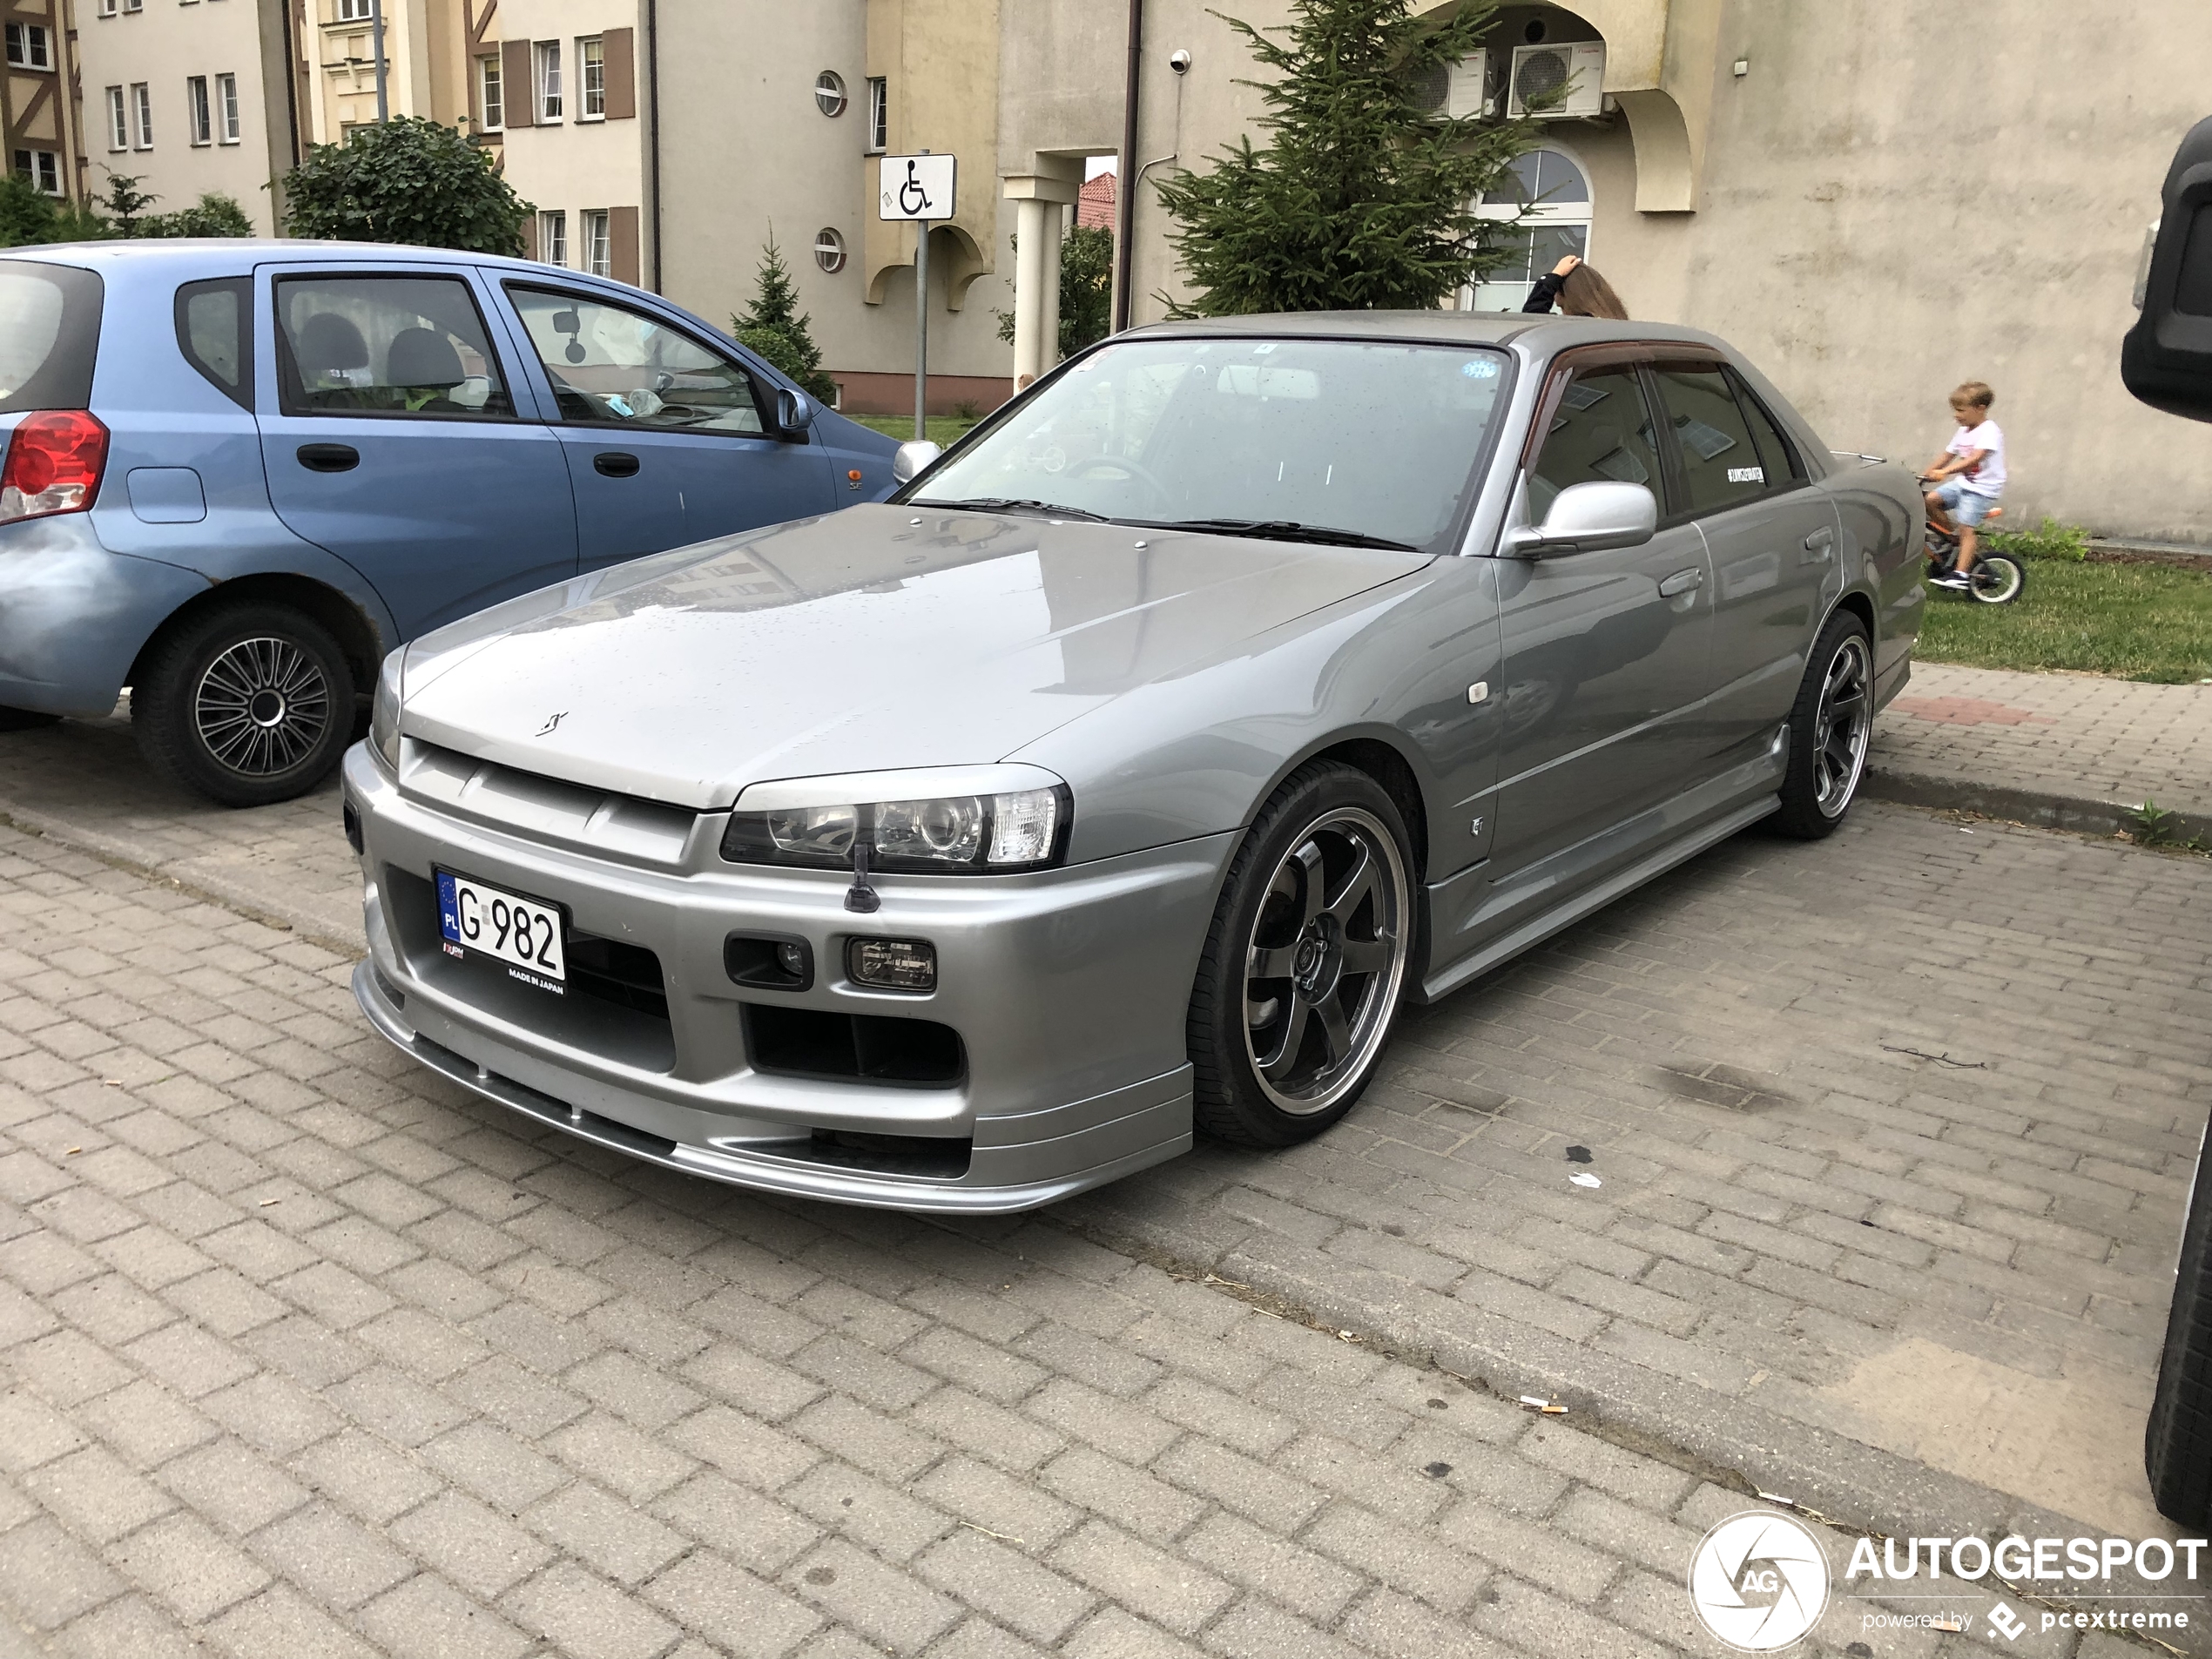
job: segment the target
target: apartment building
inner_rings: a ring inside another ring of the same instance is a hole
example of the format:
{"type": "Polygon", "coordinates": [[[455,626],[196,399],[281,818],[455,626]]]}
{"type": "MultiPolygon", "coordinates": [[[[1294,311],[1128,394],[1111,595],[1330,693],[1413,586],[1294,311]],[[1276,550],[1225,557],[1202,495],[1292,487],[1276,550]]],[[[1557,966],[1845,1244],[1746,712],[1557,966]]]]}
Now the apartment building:
{"type": "MultiPolygon", "coordinates": [[[[382,0],[382,106],[380,111],[377,46],[378,5],[372,0],[263,0],[270,10],[288,6],[298,87],[293,97],[303,144],[339,144],[354,127],[375,123],[381,113],[428,118],[468,130],[470,110],[469,77],[473,45],[496,11],[500,0],[382,0]]],[[[148,4],[192,3],[194,0],[145,0],[148,4]]]]}
{"type": "Polygon", "coordinates": [[[4,72],[0,72],[0,132],[10,168],[37,189],[58,199],[76,196],[78,186],[76,110],[70,93],[67,57],[71,0],[7,0],[0,5],[0,22],[4,32],[4,72]]]}

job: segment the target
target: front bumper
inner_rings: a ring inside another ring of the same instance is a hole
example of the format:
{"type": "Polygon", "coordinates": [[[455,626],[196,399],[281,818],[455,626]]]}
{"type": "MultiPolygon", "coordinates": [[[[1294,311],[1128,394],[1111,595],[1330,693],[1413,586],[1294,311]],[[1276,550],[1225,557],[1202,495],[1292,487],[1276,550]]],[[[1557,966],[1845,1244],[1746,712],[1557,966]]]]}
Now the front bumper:
{"type": "Polygon", "coordinates": [[[836,1201],[923,1211],[992,1213],[1041,1205],[1176,1156],[1191,1144],[1190,1075],[1184,1040],[1188,995],[1234,835],[1216,836],[1067,869],[1005,877],[876,876],[881,908],[863,917],[844,908],[845,873],[729,865],[718,853],[723,814],[680,814],[421,749],[409,741],[404,786],[358,745],[344,765],[345,799],[362,839],[368,959],[354,978],[357,1000],[384,1036],[467,1088],[578,1136],[663,1164],[742,1185],[836,1201]],[[519,984],[485,961],[454,961],[439,939],[431,881],[440,867],[562,907],[572,936],[619,942],[631,961],[655,961],[665,1009],[609,1001],[576,978],[563,997],[519,984]],[[792,1061],[765,1032],[834,1029],[855,1015],[871,1030],[908,1021],[956,1033],[963,1064],[927,1082],[889,1082],[792,1061]],[[855,935],[927,939],[938,954],[938,989],[922,996],[865,989],[844,977],[845,941],[855,935]],[[733,932],[801,939],[812,948],[814,983],[792,992],[738,986],[725,967],[725,942],[733,932]]]}

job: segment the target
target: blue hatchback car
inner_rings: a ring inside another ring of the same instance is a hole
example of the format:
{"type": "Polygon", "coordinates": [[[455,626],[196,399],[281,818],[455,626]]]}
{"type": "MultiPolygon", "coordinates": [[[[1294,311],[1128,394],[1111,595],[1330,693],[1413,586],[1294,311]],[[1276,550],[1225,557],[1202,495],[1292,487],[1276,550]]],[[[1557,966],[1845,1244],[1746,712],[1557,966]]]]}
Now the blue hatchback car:
{"type": "Polygon", "coordinates": [[[213,800],[240,806],[292,798],[320,782],[340,759],[382,655],[410,637],[508,597],[644,554],[880,498],[890,490],[894,442],[830,412],[702,320],[639,289],[518,260],[420,248],[294,241],[92,243],[9,250],[0,275],[0,730],[110,711],[126,686],[140,747],[158,771],[213,800]]]}

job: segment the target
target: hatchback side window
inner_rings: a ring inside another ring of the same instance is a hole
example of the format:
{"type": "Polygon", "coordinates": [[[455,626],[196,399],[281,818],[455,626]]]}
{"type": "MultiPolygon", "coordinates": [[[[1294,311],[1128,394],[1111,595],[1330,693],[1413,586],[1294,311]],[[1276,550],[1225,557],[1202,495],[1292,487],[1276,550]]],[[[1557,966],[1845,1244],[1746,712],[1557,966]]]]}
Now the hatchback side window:
{"type": "Polygon", "coordinates": [[[1804,469],[1795,447],[1764,406],[1739,378],[1730,376],[1759,451],[1770,489],[1784,489],[1805,477],[1804,469]]]}
{"type": "Polygon", "coordinates": [[[251,281],[244,277],[191,282],[178,288],[175,302],[175,327],[180,351],[192,366],[226,396],[249,410],[253,404],[251,281]]]}
{"type": "Polygon", "coordinates": [[[1689,512],[1702,515],[1756,500],[1770,489],[1767,469],[1724,372],[1716,365],[1660,364],[1656,374],[1681,458],[1689,512]]]}
{"type": "Polygon", "coordinates": [[[1639,374],[1632,364],[1614,364],[1576,373],[1564,391],[1528,479],[1528,508],[1533,522],[1542,523],[1559,492],[1577,483],[1609,481],[1641,484],[1661,495],[1661,473],[1652,421],[1639,374]]]}
{"type": "Polygon", "coordinates": [[[510,285],[508,291],[549,376],[563,421],[703,431],[754,436],[767,435],[762,393],[748,369],[639,311],[571,293],[510,285]]]}
{"type": "Polygon", "coordinates": [[[468,284],[457,279],[415,276],[321,276],[280,279],[276,286],[280,381],[287,415],[449,418],[513,418],[513,404],[468,284]]]}

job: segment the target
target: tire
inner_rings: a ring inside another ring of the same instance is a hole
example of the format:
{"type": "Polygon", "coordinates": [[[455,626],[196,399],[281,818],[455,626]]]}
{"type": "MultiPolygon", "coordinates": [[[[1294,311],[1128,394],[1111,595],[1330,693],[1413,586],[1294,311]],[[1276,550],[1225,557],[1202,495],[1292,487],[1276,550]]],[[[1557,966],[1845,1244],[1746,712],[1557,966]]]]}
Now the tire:
{"type": "Polygon", "coordinates": [[[1321,761],[1299,768],[1261,809],[1234,858],[1201,955],[1187,1023],[1197,1129],[1211,1138],[1248,1147],[1278,1148],[1309,1139],[1344,1116],[1368,1085],[1386,1045],[1410,971],[1417,921],[1408,836],[1398,807],[1370,776],[1339,763],[1321,761]]]}
{"type": "Polygon", "coordinates": [[[1821,631],[1789,718],[1790,748],[1776,826],[1784,834],[1804,840],[1825,838],[1841,824],[1858,792],[1871,741],[1873,680],[1871,639],[1865,624],[1849,610],[1838,610],[1821,631]]]}
{"type": "Polygon", "coordinates": [[[2160,1513],[2195,1532],[2212,1520],[2212,1166],[2201,1153],[2182,1236],[2175,1289],[2145,1439],[2145,1467],[2154,1501],[2160,1513]]]}
{"type": "Polygon", "coordinates": [[[221,806],[265,806],[297,797],[323,782],[341,758],[353,730],[354,688],[343,653],[325,628],[301,612],[277,604],[247,602],[209,610],[172,628],[150,650],[132,688],[132,720],[139,747],[151,765],[170,780],[221,806]]]}
{"type": "Polygon", "coordinates": [[[0,732],[14,732],[44,728],[58,723],[62,716],[0,705],[0,732]]]}
{"type": "Polygon", "coordinates": [[[2011,554],[1986,553],[1980,555],[1968,573],[1969,594],[1978,603],[1995,605],[2013,603],[2025,591],[2025,566],[2011,554]]]}

